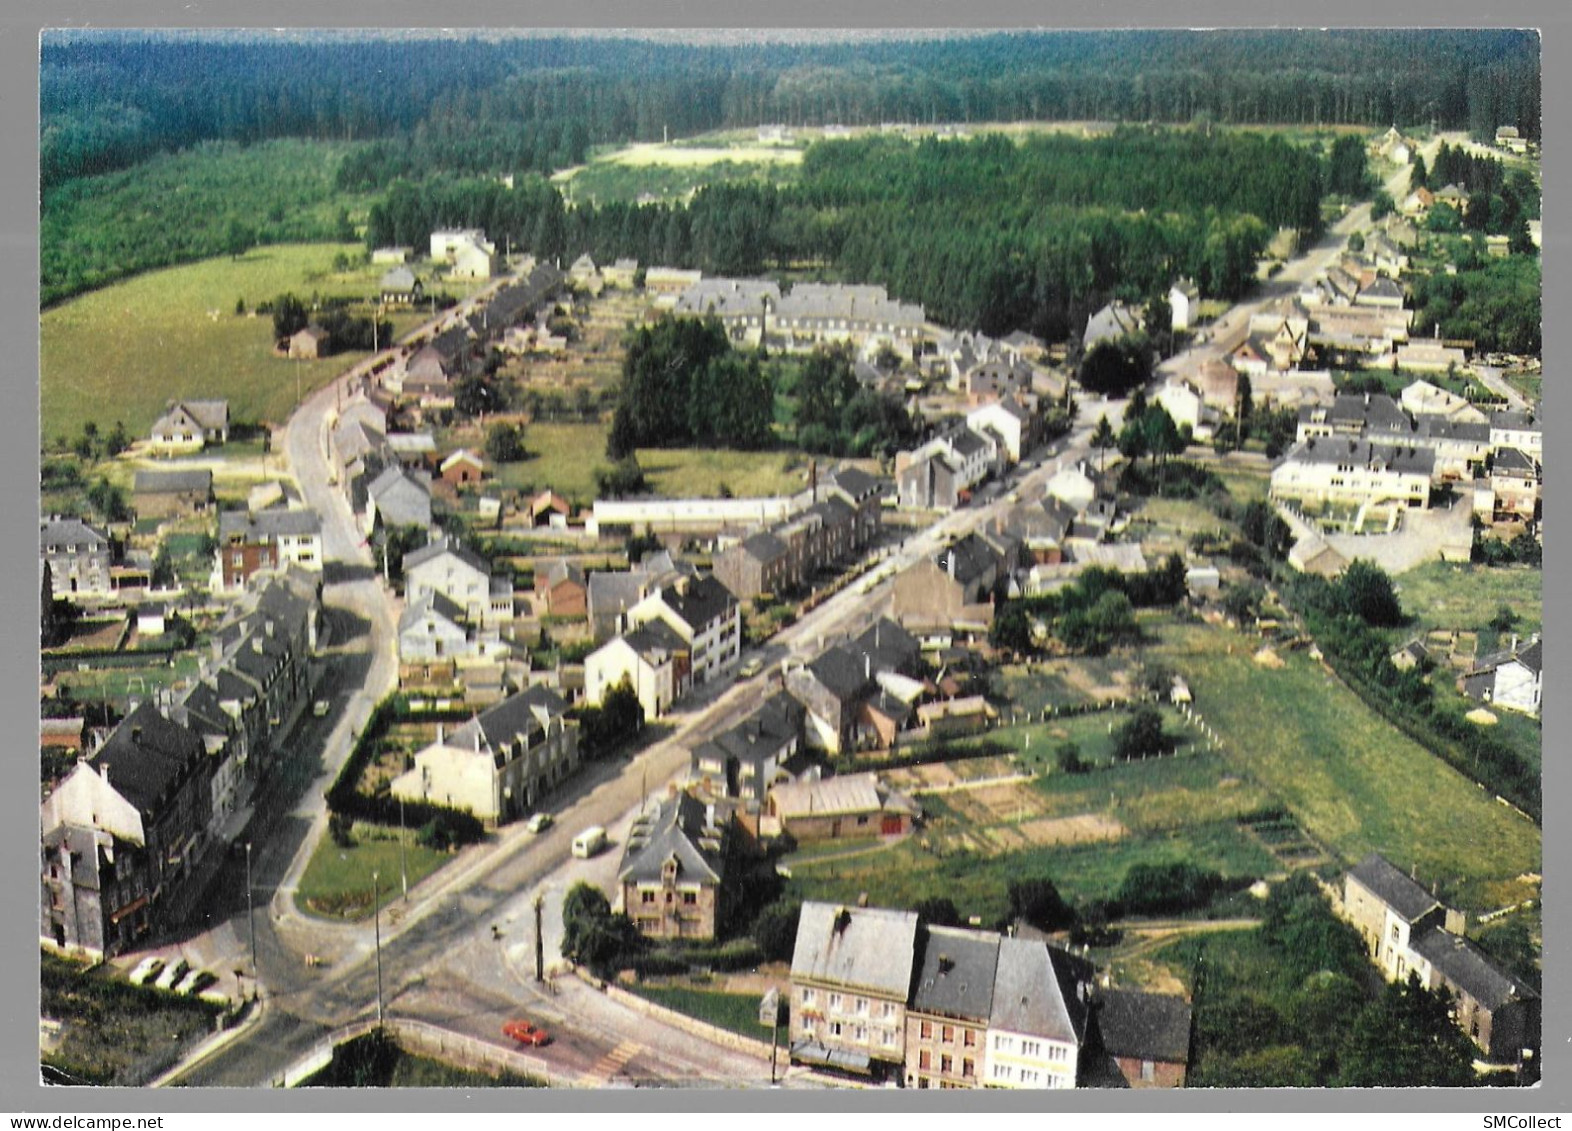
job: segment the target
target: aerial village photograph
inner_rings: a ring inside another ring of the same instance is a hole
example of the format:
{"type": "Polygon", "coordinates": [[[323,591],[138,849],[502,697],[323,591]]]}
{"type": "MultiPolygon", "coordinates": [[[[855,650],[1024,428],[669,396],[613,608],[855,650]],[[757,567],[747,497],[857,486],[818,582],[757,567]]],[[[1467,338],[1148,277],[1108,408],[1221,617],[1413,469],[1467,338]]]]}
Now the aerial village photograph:
{"type": "Polygon", "coordinates": [[[39,1075],[43,1083],[144,1088],[1234,1089],[1527,1087],[1541,1082],[1542,812],[1541,36],[1504,29],[762,32],[56,29],[39,38],[39,589],[39,1075]]]}

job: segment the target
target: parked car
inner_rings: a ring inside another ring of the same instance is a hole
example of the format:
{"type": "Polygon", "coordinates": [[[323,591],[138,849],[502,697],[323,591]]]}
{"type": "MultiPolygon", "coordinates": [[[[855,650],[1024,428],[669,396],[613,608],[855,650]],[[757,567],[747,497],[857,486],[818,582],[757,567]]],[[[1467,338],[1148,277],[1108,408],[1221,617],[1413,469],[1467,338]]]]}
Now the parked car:
{"type": "Polygon", "coordinates": [[[544,812],[537,812],[531,816],[526,825],[526,830],[532,834],[538,834],[550,828],[554,822],[551,814],[544,812]]]}
{"type": "Polygon", "coordinates": [[[179,980],[184,977],[189,969],[188,963],[182,958],[178,958],[166,966],[154,984],[161,989],[172,990],[179,980]]]}
{"type": "Polygon", "coordinates": [[[503,1035],[512,1039],[525,1046],[540,1047],[550,1043],[551,1037],[545,1030],[526,1020],[516,1019],[506,1023],[502,1029],[503,1035]]]}
{"type": "Polygon", "coordinates": [[[744,662],[739,669],[739,678],[751,678],[757,675],[763,670],[764,662],[762,658],[755,656],[744,662]]]}
{"type": "Polygon", "coordinates": [[[324,717],[329,713],[331,705],[329,700],[318,700],[313,703],[312,710],[313,716],[319,718],[324,717]]]}
{"type": "Polygon", "coordinates": [[[131,973],[128,980],[134,985],[141,986],[160,971],[164,964],[161,958],[154,956],[149,956],[141,960],[131,973]]]}

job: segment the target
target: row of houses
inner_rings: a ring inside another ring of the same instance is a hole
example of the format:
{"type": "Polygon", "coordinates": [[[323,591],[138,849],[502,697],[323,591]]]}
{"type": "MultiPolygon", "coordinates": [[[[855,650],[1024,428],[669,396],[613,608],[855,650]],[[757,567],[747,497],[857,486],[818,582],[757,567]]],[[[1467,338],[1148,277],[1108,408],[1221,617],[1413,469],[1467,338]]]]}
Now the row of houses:
{"type": "Polygon", "coordinates": [[[1388,981],[1404,981],[1414,976],[1425,989],[1444,989],[1452,996],[1452,1017],[1478,1047],[1484,1062],[1516,1066],[1537,1058],[1540,1044],[1540,997],[1530,988],[1498,966],[1465,935],[1466,919],[1461,912],[1444,906],[1436,894],[1374,852],[1345,874],[1340,914],[1359,931],[1377,968],[1388,981]]]}
{"type": "Polygon", "coordinates": [[[1272,470],[1272,496],[1296,501],[1362,506],[1393,502],[1421,510],[1429,505],[1431,485],[1470,484],[1474,511],[1486,522],[1532,522],[1538,517],[1543,476],[1539,460],[1543,427],[1533,415],[1519,412],[1486,412],[1428,383],[1418,381],[1404,391],[1402,403],[1382,394],[1338,395],[1331,405],[1304,406],[1300,409],[1296,444],[1272,470]]]}
{"type": "Polygon", "coordinates": [[[1079,1086],[1175,1086],[1183,1084],[1191,1049],[1190,1008],[1182,999],[1124,991],[1095,991],[1093,968],[1086,961],[1039,939],[925,924],[915,912],[808,901],[803,905],[792,958],[790,998],[790,1056],[793,1063],[918,1089],[1070,1089],[1079,1086]]]}
{"type": "Polygon", "coordinates": [[[715,557],[713,572],[738,600],[751,600],[763,594],[778,594],[804,585],[818,571],[876,543],[882,526],[882,485],[874,476],[847,466],[813,482],[809,490],[811,503],[792,517],[738,541],[715,557]]]}
{"type": "Polygon", "coordinates": [[[101,958],[132,947],[167,924],[211,849],[237,833],[240,812],[260,776],[280,750],[282,736],[312,692],[311,658],[317,647],[321,596],[316,577],[299,570],[272,578],[245,599],[219,631],[195,681],[182,693],[136,704],[93,754],[80,760],[41,804],[41,939],[65,951],[101,958]]]}
{"type": "Polygon", "coordinates": [[[405,607],[398,624],[398,650],[402,663],[418,663],[471,658],[507,650],[500,638],[500,628],[514,619],[514,585],[511,576],[493,572],[486,560],[451,536],[442,535],[404,556],[405,607]]]}
{"type": "MultiPolygon", "coordinates": [[[[864,353],[885,348],[910,361],[928,336],[924,307],[892,299],[881,285],[798,283],[785,293],[773,281],[694,278],[672,302],[671,309],[678,316],[717,318],[733,341],[793,352],[846,344],[864,353]]],[[[646,288],[653,289],[654,268],[646,275],[646,288]]]]}
{"type": "Polygon", "coordinates": [[[694,688],[720,677],[737,661],[741,646],[741,614],[737,600],[717,578],[678,572],[669,584],[657,584],[618,615],[620,630],[585,659],[585,702],[598,707],[614,689],[625,685],[633,690],[648,720],[665,716],[675,701],[694,688]]]}

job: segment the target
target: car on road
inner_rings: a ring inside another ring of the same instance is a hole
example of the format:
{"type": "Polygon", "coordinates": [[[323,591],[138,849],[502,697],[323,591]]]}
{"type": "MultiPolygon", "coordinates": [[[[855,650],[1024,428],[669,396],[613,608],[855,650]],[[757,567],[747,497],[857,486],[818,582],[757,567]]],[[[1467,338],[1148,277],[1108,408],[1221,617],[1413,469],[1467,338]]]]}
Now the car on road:
{"type": "Polygon", "coordinates": [[[550,1033],[526,1020],[516,1019],[505,1023],[502,1029],[502,1034],[528,1047],[539,1047],[549,1044],[551,1040],[550,1033]]]}
{"type": "Polygon", "coordinates": [[[574,838],[571,847],[571,852],[574,857],[581,858],[589,858],[600,852],[607,844],[606,830],[600,826],[591,826],[583,831],[574,838]]]}
{"type": "Polygon", "coordinates": [[[331,704],[328,700],[318,700],[313,703],[312,712],[315,717],[320,718],[326,716],[329,712],[331,704]]]}
{"type": "Polygon", "coordinates": [[[550,828],[554,824],[552,814],[544,812],[538,812],[531,816],[526,825],[527,831],[533,834],[538,834],[550,828]]]}
{"type": "Polygon", "coordinates": [[[755,656],[744,662],[739,669],[738,674],[739,678],[751,678],[757,675],[763,670],[764,662],[762,658],[755,656]]]}

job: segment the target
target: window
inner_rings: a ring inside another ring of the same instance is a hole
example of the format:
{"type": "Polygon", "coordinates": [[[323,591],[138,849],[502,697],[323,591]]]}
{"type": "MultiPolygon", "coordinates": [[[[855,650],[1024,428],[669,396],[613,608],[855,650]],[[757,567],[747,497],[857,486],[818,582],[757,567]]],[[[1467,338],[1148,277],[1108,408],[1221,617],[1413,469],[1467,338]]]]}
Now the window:
{"type": "Polygon", "coordinates": [[[832,1036],[839,1037],[842,1035],[842,1024],[837,1021],[829,1023],[829,1031],[832,1036]]]}
{"type": "Polygon", "coordinates": [[[931,1039],[933,1035],[933,1024],[929,1021],[925,1020],[920,1023],[920,1035],[922,1039],[931,1039]]]}
{"type": "Polygon", "coordinates": [[[683,895],[683,899],[684,905],[691,906],[696,905],[697,901],[697,893],[689,892],[685,892],[683,895]]]}
{"type": "Polygon", "coordinates": [[[641,901],[646,904],[655,902],[655,893],[651,891],[643,891],[641,894],[641,901]]]}
{"type": "Polygon", "coordinates": [[[816,1000],[816,991],[812,988],[806,987],[801,990],[801,1001],[804,1006],[812,1005],[816,1000]]]}
{"type": "Polygon", "coordinates": [[[953,1058],[949,1055],[941,1055],[940,1060],[940,1071],[943,1073],[950,1073],[953,1069],[953,1058]]]}
{"type": "Polygon", "coordinates": [[[897,1042],[897,1035],[895,1030],[891,1029],[885,1029],[881,1031],[881,1043],[886,1047],[894,1047],[897,1042]]]}
{"type": "Polygon", "coordinates": [[[1040,1056],[1041,1050],[1041,1043],[1037,1041],[1023,1040],[1021,1048],[1022,1055],[1034,1057],[1040,1056]]]}
{"type": "Polygon", "coordinates": [[[928,1050],[921,1050],[919,1053],[919,1068],[926,1070],[931,1068],[932,1064],[932,1053],[928,1050]]]}
{"type": "Polygon", "coordinates": [[[994,1039],[994,1048],[996,1051],[1007,1050],[1011,1048],[1013,1043],[1012,1039],[997,1034],[994,1039]]]}
{"type": "Polygon", "coordinates": [[[1142,1081],[1149,1082],[1155,1080],[1155,1064],[1150,1060],[1143,1060],[1141,1064],[1140,1077],[1142,1081]]]}
{"type": "Polygon", "coordinates": [[[967,1057],[963,1059],[962,1074],[964,1078],[975,1078],[976,1074],[975,1069],[975,1059],[967,1057]]]}
{"type": "Polygon", "coordinates": [[[967,1048],[975,1047],[977,1043],[977,1032],[971,1029],[967,1029],[963,1031],[963,1043],[967,1048]]]}
{"type": "Polygon", "coordinates": [[[855,999],[855,1010],[857,1014],[865,1016],[869,1013],[869,1004],[866,998],[859,997],[855,999]]]}
{"type": "Polygon", "coordinates": [[[928,1089],[930,1085],[928,1078],[924,1077],[918,1077],[917,1086],[920,1089],[928,1089]]]}
{"type": "Polygon", "coordinates": [[[946,1043],[953,1043],[954,1039],[954,1028],[948,1024],[942,1027],[942,1040],[946,1043]]]}
{"type": "Polygon", "coordinates": [[[894,1003],[890,1002],[883,1002],[881,1008],[881,1016],[886,1019],[893,1019],[896,1015],[896,1007],[894,1003]]]}

